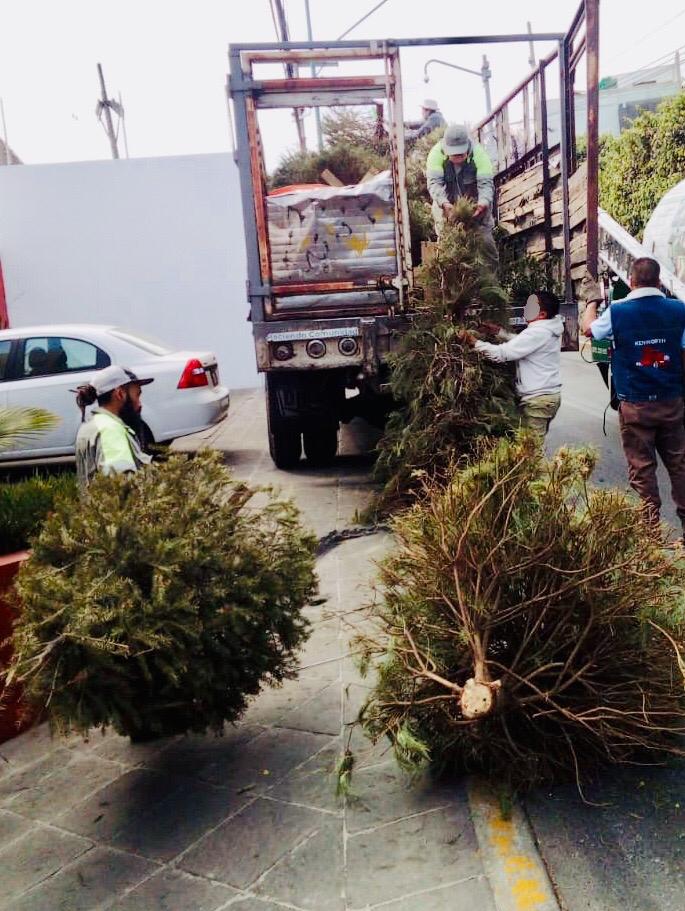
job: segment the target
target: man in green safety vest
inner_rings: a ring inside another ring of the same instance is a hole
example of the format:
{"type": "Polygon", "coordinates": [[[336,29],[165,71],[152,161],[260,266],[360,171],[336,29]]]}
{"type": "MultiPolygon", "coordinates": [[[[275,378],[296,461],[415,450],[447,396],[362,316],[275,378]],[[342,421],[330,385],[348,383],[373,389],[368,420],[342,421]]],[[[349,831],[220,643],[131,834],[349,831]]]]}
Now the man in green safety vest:
{"type": "Polygon", "coordinates": [[[498,267],[498,251],[492,236],[494,224],[493,210],[494,198],[494,178],[493,167],[487,152],[479,144],[472,141],[465,125],[449,123],[443,136],[432,148],[427,158],[426,171],[428,191],[432,200],[432,211],[436,232],[439,239],[445,219],[450,213],[457,198],[465,197],[475,202],[475,217],[480,223],[480,229],[486,244],[486,258],[494,271],[498,267]]]}
{"type": "Polygon", "coordinates": [[[140,423],[141,401],[141,387],[153,382],[152,378],[141,379],[121,366],[113,365],[95,373],[89,385],[81,386],[77,391],[77,402],[85,419],[85,408],[98,401],[89,420],[82,423],[76,438],[76,466],[79,487],[83,493],[97,472],[104,474],[134,472],[151,461],[151,457],[142,451],[134,429],[140,423]]]}

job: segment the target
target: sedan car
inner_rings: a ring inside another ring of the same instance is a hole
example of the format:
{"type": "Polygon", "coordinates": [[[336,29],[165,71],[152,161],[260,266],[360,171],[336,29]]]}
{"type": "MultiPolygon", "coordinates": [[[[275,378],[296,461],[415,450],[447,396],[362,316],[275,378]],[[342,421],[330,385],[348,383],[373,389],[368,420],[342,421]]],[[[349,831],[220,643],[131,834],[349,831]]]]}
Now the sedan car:
{"type": "Polygon", "coordinates": [[[0,407],[40,407],[58,416],[60,421],[56,428],[13,449],[0,452],[1,462],[24,460],[45,461],[74,455],[75,441],[81,418],[73,390],[78,386],[89,382],[94,372],[113,363],[131,369],[137,376],[154,378],[154,383],[145,387],[142,400],[145,444],[170,442],[176,438],[206,429],[225,418],[229,407],[229,391],[220,384],[216,356],[207,351],[178,351],[158,341],[124,329],[103,325],[76,324],[27,327],[0,331],[0,407]]]}

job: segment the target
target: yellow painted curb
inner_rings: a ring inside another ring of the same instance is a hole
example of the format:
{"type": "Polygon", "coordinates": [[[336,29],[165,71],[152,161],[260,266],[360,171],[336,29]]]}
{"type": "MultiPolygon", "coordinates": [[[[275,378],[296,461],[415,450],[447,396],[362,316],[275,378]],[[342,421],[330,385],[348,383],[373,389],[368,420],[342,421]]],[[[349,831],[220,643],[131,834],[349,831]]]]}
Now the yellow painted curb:
{"type": "Polygon", "coordinates": [[[470,779],[468,789],[471,814],[485,871],[493,891],[497,911],[561,911],[549,878],[537,849],[527,821],[520,807],[515,804],[508,820],[502,817],[498,799],[486,783],[477,779],[470,779]]]}

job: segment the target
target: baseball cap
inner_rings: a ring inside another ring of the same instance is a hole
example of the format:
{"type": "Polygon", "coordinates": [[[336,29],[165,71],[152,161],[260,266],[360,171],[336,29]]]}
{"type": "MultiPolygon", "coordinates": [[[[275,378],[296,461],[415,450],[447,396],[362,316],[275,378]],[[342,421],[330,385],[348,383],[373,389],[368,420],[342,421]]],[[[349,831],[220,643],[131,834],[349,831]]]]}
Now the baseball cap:
{"type": "Polygon", "coordinates": [[[92,377],[91,382],[98,398],[103,395],[121,386],[136,383],[141,386],[149,384],[153,382],[153,378],[138,378],[132,371],[117,365],[112,365],[99,371],[92,377]]]}
{"type": "Polygon", "coordinates": [[[446,128],[442,140],[442,147],[445,154],[448,155],[463,154],[468,152],[471,146],[471,141],[466,126],[462,124],[457,124],[451,123],[446,128]]]}
{"type": "Polygon", "coordinates": [[[428,109],[434,111],[438,110],[439,105],[435,99],[431,98],[427,98],[423,100],[422,105],[423,108],[428,109]]]}

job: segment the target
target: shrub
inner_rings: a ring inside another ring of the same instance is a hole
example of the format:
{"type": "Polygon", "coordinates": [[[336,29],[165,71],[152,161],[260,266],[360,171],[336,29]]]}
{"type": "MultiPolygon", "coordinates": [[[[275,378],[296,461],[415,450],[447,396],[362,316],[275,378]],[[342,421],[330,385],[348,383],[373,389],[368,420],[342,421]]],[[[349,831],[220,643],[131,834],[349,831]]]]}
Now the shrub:
{"type": "Polygon", "coordinates": [[[380,171],[389,168],[389,161],[370,149],[344,145],[340,145],[317,152],[308,152],[292,151],[283,156],[269,183],[272,189],[295,184],[322,183],[321,173],[328,168],[344,185],[356,185],[370,169],[380,171]]]}
{"type": "Polygon", "coordinates": [[[545,462],[536,436],[523,432],[512,442],[502,441],[469,466],[451,472],[444,486],[426,482],[423,500],[392,521],[397,544],[380,571],[385,600],[371,609],[378,630],[359,636],[363,669],[377,662],[378,681],[359,717],[371,737],[389,736],[400,762],[413,770],[426,762],[447,770],[475,769],[521,789],[541,781],[575,778],[579,784],[596,769],[611,763],[660,762],[668,755],[685,756],[682,737],[685,732],[685,660],[685,568],[682,557],[664,548],[663,539],[645,527],[640,506],[620,491],[588,489],[587,482],[595,461],[588,451],[560,450],[554,459],[545,462]]]}
{"type": "Polygon", "coordinates": [[[264,683],[278,683],[296,672],[295,651],[307,636],[308,623],[300,611],[315,595],[314,537],[302,530],[294,504],[234,480],[215,454],[204,454],[190,461],[178,455],[130,476],[96,477],[80,510],[59,502],[34,544],[33,554],[18,574],[17,591],[23,608],[13,634],[14,655],[5,682],[22,681],[28,703],[47,712],[52,728],[60,732],[109,725],[135,739],[175,731],[221,730],[224,721],[233,722],[264,683]]]}
{"type": "Polygon", "coordinates": [[[28,548],[32,537],[37,534],[46,517],[55,507],[57,500],[64,499],[73,504],[76,497],[76,481],[72,473],[52,476],[38,476],[11,483],[0,483],[0,554],[6,554],[28,548]]]}
{"type": "Polygon", "coordinates": [[[623,132],[619,138],[604,141],[600,158],[599,188],[601,205],[634,237],[641,239],[648,220],[664,194],[685,177],[685,91],[662,103],[656,112],[643,112],[634,121],[631,127],[623,132]]]}
{"type": "Polygon", "coordinates": [[[494,233],[500,256],[498,275],[501,284],[513,306],[523,305],[530,294],[539,290],[546,290],[560,298],[564,297],[564,287],[561,279],[563,262],[561,253],[553,253],[534,256],[526,253],[525,244],[519,238],[507,234],[500,228],[496,228],[494,233]]]}

